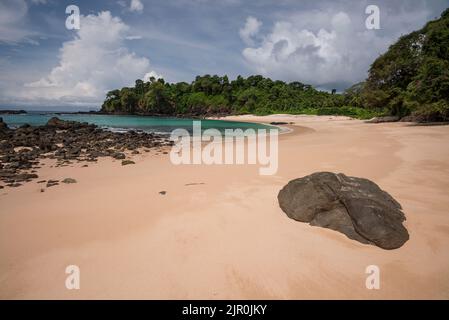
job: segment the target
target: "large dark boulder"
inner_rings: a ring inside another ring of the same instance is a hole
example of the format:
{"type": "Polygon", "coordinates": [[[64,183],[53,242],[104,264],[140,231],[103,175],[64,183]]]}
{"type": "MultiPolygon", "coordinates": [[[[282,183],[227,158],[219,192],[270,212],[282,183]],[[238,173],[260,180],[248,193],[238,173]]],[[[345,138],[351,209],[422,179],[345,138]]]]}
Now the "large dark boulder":
{"type": "Polygon", "coordinates": [[[54,128],[62,130],[75,129],[79,129],[89,127],[89,124],[85,123],[78,122],[76,121],[62,120],[56,117],[51,117],[48,121],[46,125],[47,127],[54,128]]]}
{"type": "Polygon", "coordinates": [[[362,178],[349,177],[343,174],[336,174],[328,172],[321,172],[291,181],[279,192],[278,199],[281,209],[292,219],[310,224],[335,230],[343,233],[349,238],[367,244],[373,244],[385,249],[395,249],[400,247],[409,239],[409,235],[402,223],[405,219],[400,204],[373,182],[362,178]]]}
{"type": "Polygon", "coordinates": [[[58,129],[67,129],[70,127],[70,123],[67,121],[62,120],[56,117],[53,117],[49,119],[46,125],[48,127],[54,127],[58,129]]]}

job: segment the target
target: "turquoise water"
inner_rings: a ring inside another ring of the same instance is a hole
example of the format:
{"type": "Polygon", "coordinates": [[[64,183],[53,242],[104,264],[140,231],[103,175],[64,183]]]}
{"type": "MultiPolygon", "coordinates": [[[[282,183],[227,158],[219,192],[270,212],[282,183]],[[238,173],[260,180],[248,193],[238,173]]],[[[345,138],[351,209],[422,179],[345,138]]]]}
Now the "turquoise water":
{"type": "MultiPolygon", "coordinates": [[[[0,116],[7,125],[12,128],[18,127],[24,124],[29,124],[35,126],[40,125],[44,125],[50,118],[55,116],[61,119],[92,123],[101,127],[118,131],[134,129],[152,132],[165,133],[170,133],[173,129],[182,128],[192,132],[192,119],[137,116],[82,114],[72,114],[36,112],[29,112],[29,113],[16,115],[0,114],[0,116]]],[[[266,129],[275,127],[260,124],[217,120],[201,120],[202,130],[213,128],[220,130],[222,132],[226,129],[235,129],[240,128],[244,130],[248,128],[259,129],[266,129]]]]}

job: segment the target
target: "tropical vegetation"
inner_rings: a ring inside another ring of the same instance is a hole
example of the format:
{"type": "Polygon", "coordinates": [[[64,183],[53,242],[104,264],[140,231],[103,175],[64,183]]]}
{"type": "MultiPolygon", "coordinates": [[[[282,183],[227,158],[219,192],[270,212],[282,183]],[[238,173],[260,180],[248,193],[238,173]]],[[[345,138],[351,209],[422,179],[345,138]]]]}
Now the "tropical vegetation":
{"type": "Polygon", "coordinates": [[[371,65],[366,81],[354,85],[342,93],[320,91],[309,85],[296,81],[288,83],[256,75],[245,78],[240,76],[230,82],[227,76],[209,75],[199,76],[192,82],[167,83],[162,79],[150,78],[149,81],[135,80],[135,87],[126,87],[108,92],[101,111],[107,113],[145,114],[173,116],[200,116],[234,114],[262,114],[282,113],[327,115],[325,114],[345,115],[358,118],[369,118],[380,115],[393,115],[399,118],[407,116],[416,121],[449,121],[449,8],[438,19],[427,23],[422,29],[403,36],[371,65]]]}

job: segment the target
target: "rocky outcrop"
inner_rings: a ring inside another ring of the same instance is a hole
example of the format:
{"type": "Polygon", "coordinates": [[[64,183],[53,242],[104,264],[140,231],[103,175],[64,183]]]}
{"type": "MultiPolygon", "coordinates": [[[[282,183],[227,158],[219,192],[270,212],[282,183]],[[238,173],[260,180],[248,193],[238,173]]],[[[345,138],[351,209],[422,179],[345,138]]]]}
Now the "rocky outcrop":
{"type": "MultiPolygon", "coordinates": [[[[56,117],[51,117],[53,118],[49,119],[46,125],[48,127],[52,127],[61,130],[76,129],[80,128],[89,127],[89,125],[90,124],[73,121],[70,121],[62,120],[56,117]]],[[[95,128],[95,125],[90,125],[94,128],[95,128]]]]}
{"type": "Polygon", "coordinates": [[[48,158],[57,160],[56,166],[64,166],[76,161],[96,161],[100,157],[112,157],[116,159],[125,159],[125,150],[132,152],[140,148],[161,150],[163,146],[171,146],[173,142],[162,136],[150,133],[133,131],[123,132],[113,132],[102,129],[92,124],[61,120],[53,116],[44,126],[36,126],[24,125],[16,129],[9,129],[0,117],[0,180],[11,186],[19,182],[27,182],[38,177],[35,173],[26,171],[39,168],[40,159],[48,158]]]}
{"type": "Polygon", "coordinates": [[[401,210],[401,205],[387,193],[379,188],[374,182],[361,178],[349,177],[343,174],[336,174],[328,172],[319,172],[305,177],[290,181],[278,194],[278,199],[281,209],[291,218],[298,221],[308,223],[314,226],[318,226],[335,230],[344,234],[349,238],[365,244],[373,244],[385,249],[395,249],[401,247],[409,238],[409,234],[401,222],[405,222],[405,216],[401,210]]]}

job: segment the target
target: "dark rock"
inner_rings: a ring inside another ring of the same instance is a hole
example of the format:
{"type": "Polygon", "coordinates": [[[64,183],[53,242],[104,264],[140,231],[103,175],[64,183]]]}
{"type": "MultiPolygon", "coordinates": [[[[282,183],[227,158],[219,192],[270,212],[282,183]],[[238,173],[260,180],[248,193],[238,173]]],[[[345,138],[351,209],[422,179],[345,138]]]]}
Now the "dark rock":
{"type": "Polygon", "coordinates": [[[70,121],[62,120],[56,117],[51,117],[53,118],[49,119],[46,125],[48,127],[53,127],[57,129],[63,130],[74,129],[84,128],[90,126],[86,123],[82,123],[74,121],[70,121]]]}
{"type": "Polygon", "coordinates": [[[278,199],[281,209],[291,218],[298,221],[309,223],[314,226],[329,228],[343,233],[349,238],[364,243],[374,244],[384,249],[395,249],[400,247],[409,239],[409,235],[402,223],[405,219],[400,204],[373,182],[367,179],[350,177],[343,174],[337,174],[326,172],[319,172],[302,178],[290,181],[279,193],[278,199]]]}
{"type": "Polygon", "coordinates": [[[23,184],[17,183],[9,183],[11,184],[7,184],[7,186],[12,187],[18,187],[22,185],[23,184]]]}
{"type": "Polygon", "coordinates": [[[32,169],[37,169],[41,159],[57,159],[56,167],[66,166],[76,161],[96,162],[98,157],[111,157],[121,160],[126,159],[125,150],[131,150],[133,154],[138,154],[141,148],[145,150],[173,144],[167,137],[141,131],[133,131],[122,133],[106,131],[92,124],[62,120],[54,116],[43,126],[36,126],[24,125],[16,129],[9,129],[0,117],[0,181],[10,184],[23,181],[27,182],[38,177],[30,175],[36,173],[31,170],[31,173],[23,172],[32,169]],[[16,152],[15,147],[26,147],[16,152]]]}
{"type": "Polygon", "coordinates": [[[122,160],[120,159],[125,159],[126,157],[124,153],[118,153],[120,152],[113,154],[112,158],[113,157],[115,159],[122,160]]]}
{"type": "Polygon", "coordinates": [[[121,164],[124,165],[135,164],[135,162],[130,160],[123,160],[121,164]]]}
{"type": "Polygon", "coordinates": [[[62,183],[69,184],[77,183],[77,181],[75,179],[71,178],[64,178],[66,179],[62,180],[62,183]]]}
{"type": "Polygon", "coordinates": [[[68,127],[67,122],[56,117],[51,117],[53,118],[49,119],[46,125],[46,126],[51,127],[55,127],[61,129],[65,129],[68,127]]]}
{"type": "Polygon", "coordinates": [[[46,186],[47,188],[50,187],[54,186],[59,185],[59,180],[48,180],[46,186]]]}
{"type": "Polygon", "coordinates": [[[160,191],[159,194],[162,195],[166,195],[167,192],[165,191],[160,191]]]}
{"type": "Polygon", "coordinates": [[[38,175],[33,173],[20,173],[22,174],[18,174],[14,176],[15,181],[25,181],[38,178],[38,175]]]}
{"type": "Polygon", "coordinates": [[[203,185],[206,183],[200,182],[198,183],[188,183],[184,185],[187,186],[192,186],[199,185],[203,185]]]}
{"type": "Polygon", "coordinates": [[[269,124],[274,125],[286,125],[289,123],[285,122],[272,122],[269,124]]]}

